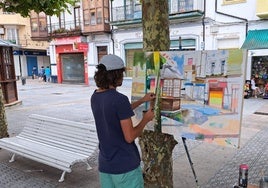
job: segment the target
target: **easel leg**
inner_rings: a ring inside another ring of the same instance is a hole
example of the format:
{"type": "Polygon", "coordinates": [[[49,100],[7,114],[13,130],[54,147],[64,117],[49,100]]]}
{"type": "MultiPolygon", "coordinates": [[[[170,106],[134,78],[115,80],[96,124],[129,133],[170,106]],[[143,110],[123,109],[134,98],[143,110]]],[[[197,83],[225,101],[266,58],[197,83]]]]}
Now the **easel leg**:
{"type": "Polygon", "coordinates": [[[197,178],[193,165],[193,163],[190,156],[186,143],[186,138],[184,137],[182,137],[183,144],[188,158],[192,171],[194,176],[197,187],[199,187],[197,178]]]}

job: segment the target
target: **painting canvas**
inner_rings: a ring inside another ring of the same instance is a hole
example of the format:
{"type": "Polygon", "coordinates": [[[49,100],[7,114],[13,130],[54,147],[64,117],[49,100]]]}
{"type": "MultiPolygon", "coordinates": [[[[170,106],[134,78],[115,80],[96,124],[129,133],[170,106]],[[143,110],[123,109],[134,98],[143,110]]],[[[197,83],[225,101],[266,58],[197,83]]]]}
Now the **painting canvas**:
{"type": "MultiPolygon", "coordinates": [[[[137,52],[134,56],[134,71],[132,85],[132,100],[134,101],[141,97],[148,92],[155,92],[156,88],[156,81],[157,73],[160,72],[161,102],[161,121],[162,127],[171,126],[178,131],[181,137],[218,144],[224,146],[239,147],[239,143],[241,124],[243,94],[243,90],[246,55],[246,51],[238,50],[222,50],[200,51],[171,51],[149,52],[137,52]],[[155,58],[155,53],[158,53],[159,58],[155,58]],[[157,70],[156,66],[160,66],[160,70],[157,70]]],[[[142,111],[148,109],[150,104],[146,104],[135,110],[136,116],[133,118],[139,120],[142,116],[142,111]]],[[[147,128],[152,130],[152,125],[148,125],[147,128]]]]}

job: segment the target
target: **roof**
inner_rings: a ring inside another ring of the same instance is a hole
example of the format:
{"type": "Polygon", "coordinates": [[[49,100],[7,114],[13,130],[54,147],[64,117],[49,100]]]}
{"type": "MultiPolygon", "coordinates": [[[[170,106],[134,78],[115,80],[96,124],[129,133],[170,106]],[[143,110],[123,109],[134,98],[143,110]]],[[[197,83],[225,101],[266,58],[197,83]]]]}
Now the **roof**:
{"type": "Polygon", "coordinates": [[[264,29],[262,30],[249,30],[246,38],[241,48],[244,49],[252,50],[255,49],[268,49],[268,29],[264,29]]]}

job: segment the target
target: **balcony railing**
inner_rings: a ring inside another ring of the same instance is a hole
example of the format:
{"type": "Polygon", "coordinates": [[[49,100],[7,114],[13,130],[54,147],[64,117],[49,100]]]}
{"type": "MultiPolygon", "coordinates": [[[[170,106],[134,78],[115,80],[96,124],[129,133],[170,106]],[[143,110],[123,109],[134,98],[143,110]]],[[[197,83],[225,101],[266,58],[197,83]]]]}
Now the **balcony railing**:
{"type": "Polygon", "coordinates": [[[131,20],[136,19],[141,19],[142,17],[142,11],[140,3],[139,5],[133,6],[122,6],[113,8],[112,15],[113,13],[113,21],[131,20]]]}
{"type": "MultiPolygon", "coordinates": [[[[181,14],[190,12],[199,11],[203,12],[204,8],[204,0],[171,0],[169,6],[169,14],[172,15],[181,14]]],[[[142,18],[142,12],[141,5],[139,4],[135,6],[124,6],[114,7],[112,10],[112,22],[125,21],[138,20],[142,18]]]]}
{"type": "Polygon", "coordinates": [[[48,33],[51,35],[60,35],[64,34],[68,35],[77,34],[81,33],[81,27],[80,23],[78,23],[74,21],[67,21],[69,22],[65,22],[61,24],[57,23],[54,23],[50,25],[52,26],[48,26],[48,33]]]}

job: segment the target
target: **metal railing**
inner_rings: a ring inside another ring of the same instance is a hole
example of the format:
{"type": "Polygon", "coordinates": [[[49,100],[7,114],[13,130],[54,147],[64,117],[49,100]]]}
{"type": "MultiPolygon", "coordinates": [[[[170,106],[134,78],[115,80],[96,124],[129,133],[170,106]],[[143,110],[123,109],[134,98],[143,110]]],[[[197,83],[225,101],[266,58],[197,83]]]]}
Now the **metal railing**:
{"type": "MultiPolygon", "coordinates": [[[[141,4],[137,4],[133,6],[127,5],[128,6],[123,6],[113,7],[112,10],[112,22],[129,20],[141,19],[142,17],[142,11],[141,4]]],[[[202,11],[204,10],[204,0],[171,0],[169,6],[169,14],[181,14],[186,12],[197,11],[197,10],[202,11]]]]}
{"type": "Polygon", "coordinates": [[[54,23],[50,25],[52,26],[48,26],[48,33],[53,34],[61,33],[65,33],[70,32],[68,33],[75,32],[81,32],[81,22],[75,22],[74,20],[72,21],[67,21],[61,24],[57,23],[54,23]]]}

